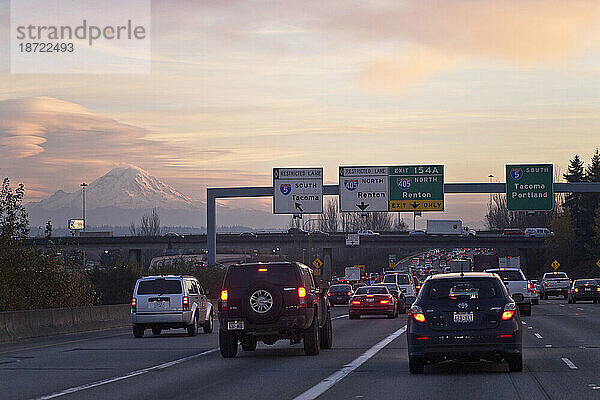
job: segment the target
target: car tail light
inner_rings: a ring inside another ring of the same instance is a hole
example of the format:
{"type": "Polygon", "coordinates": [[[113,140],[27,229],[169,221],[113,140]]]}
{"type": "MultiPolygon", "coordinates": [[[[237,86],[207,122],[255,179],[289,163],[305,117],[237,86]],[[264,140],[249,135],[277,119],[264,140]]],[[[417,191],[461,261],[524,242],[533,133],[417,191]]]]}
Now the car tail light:
{"type": "Polygon", "coordinates": [[[426,336],[422,336],[424,337],[417,337],[417,340],[427,340],[430,338],[426,336]]]}
{"type": "Polygon", "coordinates": [[[544,285],[548,285],[548,282],[546,281],[544,281],[544,285]]]}
{"type": "Polygon", "coordinates": [[[576,293],[580,290],[578,288],[574,288],[573,292],[574,291],[576,293]]]}
{"type": "Polygon", "coordinates": [[[413,319],[417,322],[423,323],[426,321],[425,316],[421,307],[417,306],[412,306],[409,312],[413,319]]]}
{"type": "Polygon", "coordinates": [[[298,290],[299,303],[300,307],[306,307],[306,289],[303,287],[299,287],[298,290]]]}
{"type": "Polygon", "coordinates": [[[131,305],[131,310],[132,312],[136,312],[137,308],[137,302],[136,298],[132,298],[131,305]]]}
{"type": "Polygon", "coordinates": [[[228,292],[227,290],[223,290],[221,291],[220,302],[220,306],[221,310],[228,310],[228,292]]]}
{"type": "Polygon", "coordinates": [[[360,305],[361,302],[357,300],[353,300],[352,302],[351,300],[351,303],[356,305],[360,305]]]}
{"type": "Polygon", "coordinates": [[[186,296],[185,295],[182,299],[182,306],[184,310],[188,310],[189,308],[189,298],[186,296]]]}
{"type": "Polygon", "coordinates": [[[509,320],[514,317],[516,311],[516,307],[515,303],[508,303],[504,308],[501,319],[504,320],[509,320]]]}
{"type": "Polygon", "coordinates": [[[597,291],[600,292],[600,287],[597,287],[597,291]]]}
{"type": "Polygon", "coordinates": [[[531,289],[531,283],[529,283],[528,282],[527,287],[528,292],[529,292],[533,291],[531,289]]]}
{"type": "Polygon", "coordinates": [[[388,300],[380,300],[380,304],[388,304],[391,302],[388,300]]]}
{"type": "Polygon", "coordinates": [[[512,336],[512,334],[503,334],[498,336],[501,338],[511,338],[512,336]]]}
{"type": "Polygon", "coordinates": [[[352,292],[349,291],[348,293],[347,291],[347,295],[350,296],[352,295],[352,292]]]}
{"type": "Polygon", "coordinates": [[[328,291],[327,296],[331,296],[331,292],[329,292],[328,291]]]}

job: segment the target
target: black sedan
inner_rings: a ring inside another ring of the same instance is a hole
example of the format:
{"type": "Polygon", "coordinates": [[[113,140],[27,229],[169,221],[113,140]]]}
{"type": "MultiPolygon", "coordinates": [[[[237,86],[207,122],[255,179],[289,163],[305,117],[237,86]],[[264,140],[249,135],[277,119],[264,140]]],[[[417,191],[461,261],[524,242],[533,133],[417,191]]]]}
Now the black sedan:
{"type": "Polygon", "coordinates": [[[330,306],[339,305],[348,305],[349,302],[354,293],[351,285],[347,284],[338,284],[330,286],[327,295],[330,306]]]}
{"type": "Polygon", "coordinates": [[[468,272],[463,274],[453,273],[433,276],[425,281],[417,299],[409,311],[407,331],[409,369],[412,374],[423,374],[425,364],[454,359],[477,361],[483,359],[499,362],[507,362],[510,373],[522,371],[522,335],[520,318],[516,305],[496,274],[468,272]]]}
{"type": "Polygon", "coordinates": [[[600,300],[600,287],[598,283],[595,279],[579,279],[574,281],[572,286],[569,291],[568,300],[569,303],[575,303],[582,300],[593,301],[593,303],[598,303],[600,300]]]}

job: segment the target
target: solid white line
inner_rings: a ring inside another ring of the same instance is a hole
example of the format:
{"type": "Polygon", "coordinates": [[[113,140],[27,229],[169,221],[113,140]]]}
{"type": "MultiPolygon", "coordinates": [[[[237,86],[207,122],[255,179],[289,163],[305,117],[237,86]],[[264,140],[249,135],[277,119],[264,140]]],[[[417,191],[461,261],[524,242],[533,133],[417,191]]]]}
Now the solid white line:
{"type": "Polygon", "coordinates": [[[369,349],[360,356],[342,368],[326,378],[319,383],[293,399],[294,400],[313,400],[328,390],[341,380],[359,367],[395,339],[405,332],[408,327],[405,325],[369,349]]]}
{"type": "Polygon", "coordinates": [[[158,365],[135,371],[133,371],[124,375],[99,381],[67,389],[62,391],[36,398],[35,400],[47,400],[88,389],[119,381],[141,375],[150,372],[163,369],[212,353],[217,351],[220,349],[216,348],[207,351],[158,365]]]}
{"type": "Polygon", "coordinates": [[[348,314],[343,314],[345,315],[342,315],[332,318],[332,320],[340,319],[343,318],[348,317],[348,314]]]}
{"type": "Polygon", "coordinates": [[[576,369],[578,368],[572,361],[567,358],[561,358],[562,361],[571,369],[576,369]]]}
{"type": "Polygon", "coordinates": [[[538,339],[542,339],[544,337],[538,333],[534,333],[534,334],[538,339]]]}

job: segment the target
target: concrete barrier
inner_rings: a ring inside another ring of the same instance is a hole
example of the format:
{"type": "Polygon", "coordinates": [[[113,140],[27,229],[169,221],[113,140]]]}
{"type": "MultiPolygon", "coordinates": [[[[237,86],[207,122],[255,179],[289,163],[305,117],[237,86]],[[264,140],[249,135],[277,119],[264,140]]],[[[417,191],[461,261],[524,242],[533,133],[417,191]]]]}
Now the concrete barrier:
{"type": "Polygon", "coordinates": [[[0,343],[11,342],[31,338],[112,328],[125,327],[131,324],[129,303],[120,305],[111,305],[87,307],[64,308],[18,311],[0,312],[0,343]]]}

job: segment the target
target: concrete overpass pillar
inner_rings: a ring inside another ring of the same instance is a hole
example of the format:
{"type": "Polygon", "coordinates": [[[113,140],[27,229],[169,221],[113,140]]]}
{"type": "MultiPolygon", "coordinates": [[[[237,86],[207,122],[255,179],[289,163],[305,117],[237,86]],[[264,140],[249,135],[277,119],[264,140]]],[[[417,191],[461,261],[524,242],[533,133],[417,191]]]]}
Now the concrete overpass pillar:
{"type": "Polygon", "coordinates": [[[526,277],[529,279],[528,272],[529,267],[527,254],[528,255],[527,249],[521,247],[518,251],[518,256],[519,254],[521,268],[526,277]]]}
{"type": "Polygon", "coordinates": [[[321,277],[323,282],[329,282],[331,279],[333,269],[333,265],[332,248],[323,248],[323,258],[322,275],[321,277]]]}

